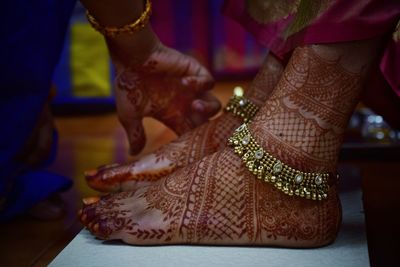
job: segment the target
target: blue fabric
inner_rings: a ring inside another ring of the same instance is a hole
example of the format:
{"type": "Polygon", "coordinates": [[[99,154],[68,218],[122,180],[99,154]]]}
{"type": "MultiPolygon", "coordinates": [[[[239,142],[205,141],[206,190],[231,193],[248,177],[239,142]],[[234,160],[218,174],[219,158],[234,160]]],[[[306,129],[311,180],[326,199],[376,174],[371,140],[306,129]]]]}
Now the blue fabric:
{"type": "Polygon", "coordinates": [[[56,129],[53,132],[53,144],[48,158],[35,168],[27,169],[15,176],[12,182],[13,186],[8,194],[6,204],[0,215],[0,221],[4,221],[22,213],[30,208],[37,203],[47,198],[55,192],[66,190],[72,185],[72,181],[63,176],[43,170],[54,161],[57,153],[58,135],[56,129]]]}
{"type": "Polygon", "coordinates": [[[23,163],[16,161],[15,156],[22,148],[31,134],[45,103],[49,93],[53,72],[60,55],[70,15],[76,0],[3,0],[0,4],[0,119],[1,126],[0,137],[0,211],[3,211],[1,216],[12,206],[20,208],[10,213],[6,217],[23,212],[24,209],[47,196],[69,183],[65,178],[38,170],[27,170],[23,163]],[[17,196],[27,197],[22,199],[17,196]],[[36,182],[40,186],[35,186],[36,182]]]}

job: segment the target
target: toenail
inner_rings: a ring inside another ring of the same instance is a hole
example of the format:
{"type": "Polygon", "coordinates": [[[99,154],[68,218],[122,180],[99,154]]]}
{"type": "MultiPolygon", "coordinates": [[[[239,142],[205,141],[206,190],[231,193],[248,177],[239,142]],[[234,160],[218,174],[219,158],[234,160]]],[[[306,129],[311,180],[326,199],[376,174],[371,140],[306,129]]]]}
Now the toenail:
{"type": "Polygon", "coordinates": [[[85,171],[84,174],[86,176],[94,176],[98,173],[97,169],[93,169],[91,170],[85,171]]]}
{"type": "Polygon", "coordinates": [[[96,196],[92,197],[83,198],[82,201],[85,205],[88,205],[93,204],[99,201],[100,199],[100,197],[96,196]]]}
{"type": "Polygon", "coordinates": [[[108,169],[111,168],[118,167],[121,165],[117,163],[113,163],[113,164],[106,165],[107,170],[108,169]]]}

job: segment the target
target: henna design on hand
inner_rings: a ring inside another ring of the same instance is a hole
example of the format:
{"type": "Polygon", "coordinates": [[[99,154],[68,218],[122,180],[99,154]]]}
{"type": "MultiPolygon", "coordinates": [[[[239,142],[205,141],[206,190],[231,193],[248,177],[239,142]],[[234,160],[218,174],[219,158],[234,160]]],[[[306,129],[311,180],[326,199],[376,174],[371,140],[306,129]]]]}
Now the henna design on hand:
{"type": "MultiPolygon", "coordinates": [[[[108,192],[122,190],[132,190],[138,186],[142,185],[144,181],[152,181],[157,180],[178,169],[198,161],[205,156],[215,152],[225,147],[228,138],[235,128],[239,126],[242,121],[228,113],[224,113],[219,117],[181,136],[177,140],[165,145],[153,153],[125,166],[130,167],[117,167],[113,170],[109,169],[105,169],[88,173],[87,178],[88,184],[96,190],[108,192]]],[[[261,105],[269,96],[281,75],[283,67],[273,56],[269,55],[253,82],[245,93],[245,96],[252,101],[261,105]]],[[[144,98],[140,95],[134,99],[141,99],[144,98]]],[[[138,105],[138,109],[146,107],[138,105]]],[[[136,85],[131,88],[141,88],[136,85]]]]}
{"type": "MultiPolygon", "coordinates": [[[[162,122],[167,126],[180,135],[188,131],[196,126],[191,117],[193,113],[191,107],[193,100],[201,97],[207,90],[211,89],[213,82],[212,78],[206,69],[194,59],[188,56],[181,54],[174,50],[165,47],[160,44],[151,54],[147,60],[143,63],[131,62],[128,64],[119,62],[115,57],[114,59],[117,71],[117,75],[115,80],[117,109],[119,117],[127,132],[131,147],[131,154],[137,154],[143,147],[145,142],[143,127],[141,122],[143,117],[152,117],[162,122]]],[[[209,116],[214,114],[204,115],[209,116]]]]}

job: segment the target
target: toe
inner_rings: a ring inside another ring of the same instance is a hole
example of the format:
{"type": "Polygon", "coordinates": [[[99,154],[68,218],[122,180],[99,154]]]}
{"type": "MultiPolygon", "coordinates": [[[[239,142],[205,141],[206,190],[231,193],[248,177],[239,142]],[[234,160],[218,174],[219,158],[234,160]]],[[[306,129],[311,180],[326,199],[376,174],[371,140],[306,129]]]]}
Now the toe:
{"type": "Polygon", "coordinates": [[[81,222],[86,227],[93,221],[96,216],[96,207],[94,203],[93,205],[89,205],[82,208],[78,215],[81,222]]]}
{"type": "Polygon", "coordinates": [[[100,199],[100,197],[98,196],[95,196],[91,197],[83,198],[82,201],[85,205],[88,205],[93,204],[99,201],[100,199]]]}
{"type": "MultiPolygon", "coordinates": [[[[111,164],[113,165],[104,166],[100,167],[95,170],[87,171],[85,173],[85,177],[87,182],[90,187],[98,191],[103,192],[114,192],[119,191],[121,186],[121,182],[132,179],[132,176],[130,170],[130,165],[125,165],[111,164]]],[[[93,201],[94,199],[88,200],[93,201]]]]}

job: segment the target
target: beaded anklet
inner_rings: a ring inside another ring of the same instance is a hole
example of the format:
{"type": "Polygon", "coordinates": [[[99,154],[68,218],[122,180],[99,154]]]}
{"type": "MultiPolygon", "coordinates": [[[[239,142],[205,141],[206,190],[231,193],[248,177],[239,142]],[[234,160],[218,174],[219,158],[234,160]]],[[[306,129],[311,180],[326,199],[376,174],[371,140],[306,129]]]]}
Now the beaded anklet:
{"type": "Polygon", "coordinates": [[[241,158],[250,172],[257,176],[257,178],[273,185],[279,190],[288,195],[293,196],[293,195],[314,200],[322,200],[327,198],[329,189],[328,181],[330,177],[330,173],[312,173],[299,171],[283,163],[264,150],[255,140],[251,134],[246,123],[245,123],[239,127],[228,140],[230,146],[234,146],[234,152],[241,157],[241,158]]]}
{"type": "Polygon", "coordinates": [[[250,100],[244,97],[243,94],[242,89],[235,88],[233,96],[230,99],[227,105],[224,110],[233,113],[233,115],[239,117],[246,123],[251,121],[253,117],[258,113],[259,107],[256,105],[250,100]]]}

